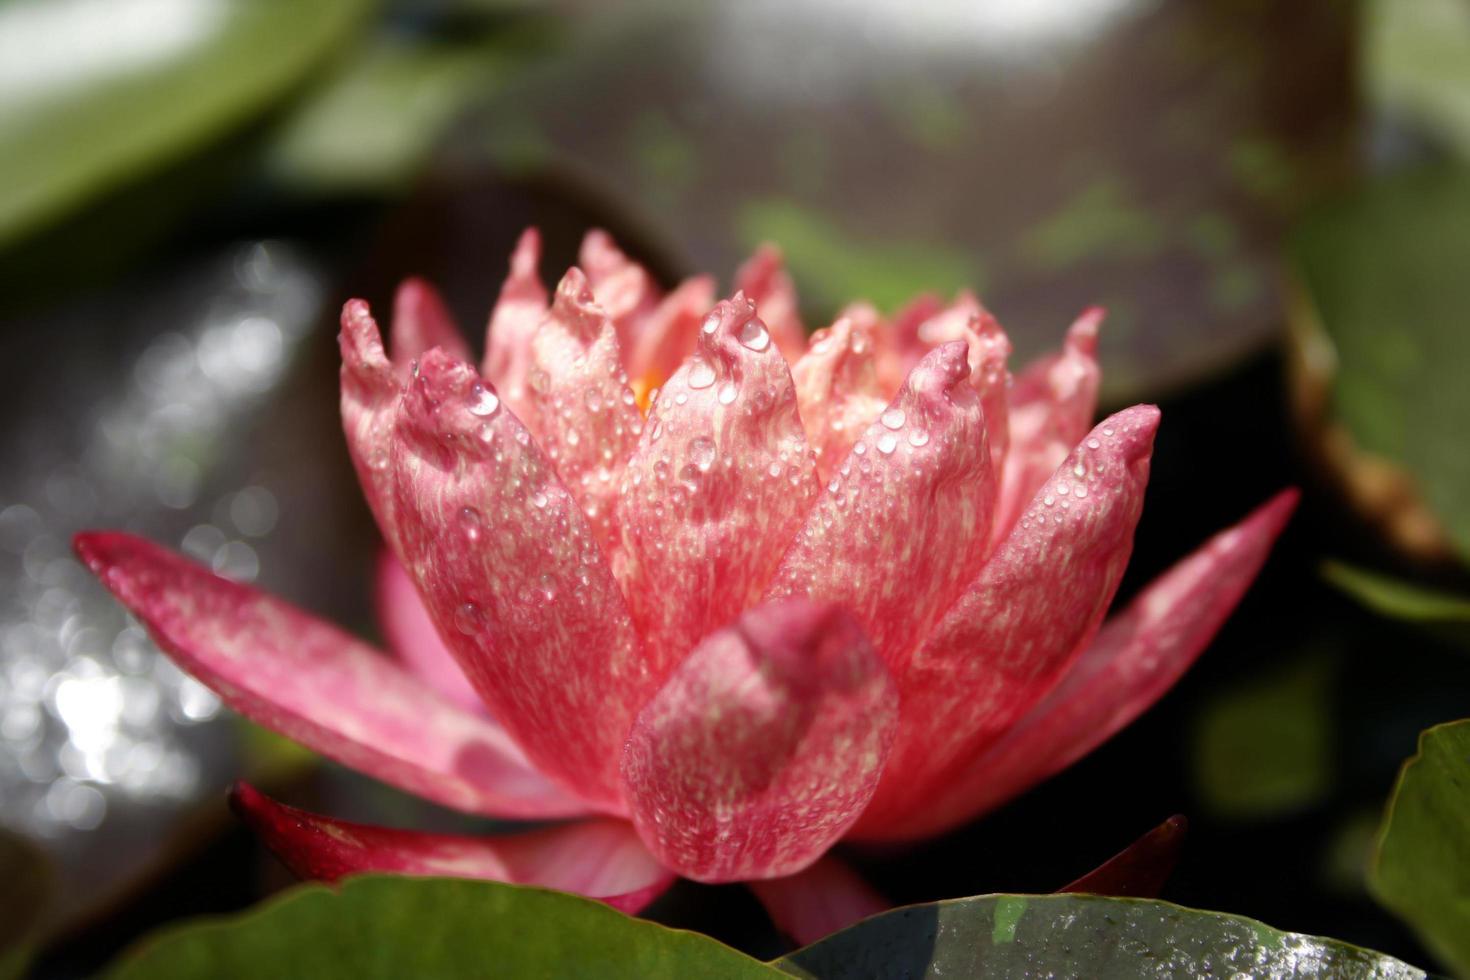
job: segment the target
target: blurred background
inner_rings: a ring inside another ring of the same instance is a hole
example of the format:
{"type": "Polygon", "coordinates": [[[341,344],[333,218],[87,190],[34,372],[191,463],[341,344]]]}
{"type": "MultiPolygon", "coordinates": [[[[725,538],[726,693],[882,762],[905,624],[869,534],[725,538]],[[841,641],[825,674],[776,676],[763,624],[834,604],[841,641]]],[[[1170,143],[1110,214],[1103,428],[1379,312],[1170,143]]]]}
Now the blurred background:
{"type": "MultiPolygon", "coordinates": [[[[542,227],[552,276],[571,262],[584,229],[604,226],[666,283],[697,269],[723,277],[761,240],[783,246],[811,326],[857,297],[891,309],[916,292],[974,287],[1011,332],[1020,362],[1053,345],[1082,306],[1104,304],[1104,409],[1154,399],[1165,409],[1149,496],[1123,598],[1214,531],[1288,483],[1305,488],[1300,513],[1244,607],[1182,684],[1140,722],[1075,768],[974,826],[913,850],[852,856],[896,902],[1061,887],[1176,811],[1192,821],[1185,855],[1163,897],[1361,943],[1427,965],[1410,932],[1368,896],[1363,870],[1393,777],[1424,727],[1470,714],[1470,206],[1470,4],[1462,0],[990,0],[807,0],[606,4],[583,0],[12,0],[0,5],[0,820],[0,948],[23,939],[41,949],[35,976],[77,977],[162,921],[247,906],[290,880],[225,812],[224,787],[243,774],[295,802],[347,817],[446,828],[475,826],[327,765],[237,719],[170,665],[70,555],[70,533],[87,526],[129,527],[372,637],[369,579],[378,545],[337,428],[336,313],[351,295],[385,310],[404,275],[429,276],[478,335],[521,227],[542,227]]],[[[761,954],[783,947],[747,892],[682,883],[650,913],[761,954]]]]}

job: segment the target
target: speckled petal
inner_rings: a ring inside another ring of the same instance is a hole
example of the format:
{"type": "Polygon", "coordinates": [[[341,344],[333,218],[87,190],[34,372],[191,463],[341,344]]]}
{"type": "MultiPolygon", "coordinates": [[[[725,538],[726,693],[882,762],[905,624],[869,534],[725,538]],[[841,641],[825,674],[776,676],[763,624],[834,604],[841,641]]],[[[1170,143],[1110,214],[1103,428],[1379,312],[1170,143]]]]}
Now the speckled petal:
{"type": "Polygon", "coordinates": [[[882,836],[891,827],[927,806],[936,794],[1050,689],[1094,635],[1126,566],[1141,509],[1159,412],[1152,406],[1135,406],[1105,420],[1073,452],[1041,490],[1014,529],[897,675],[905,712],[889,773],[856,832],[863,837],[882,836]]]}
{"type": "Polygon", "coordinates": [[[380,332],[365,301],[354,299],[345,304],[341,316],[341,330],[338,337],[342,360],[340,372],[340,408],[348,450],[367,502],[390,546],[396,548],[394,509],[390,467],[394,428],[401,386],[383,346],[380,332]]]}
{"type": "Polygon", "coordinates": [[[799,945],[807,945],[869,917],[888,910],[892,905],[844,862],[829,853],[814,864],[795,875],[782,878],[751,881],[749,886],[781,932],[799,945]]]}
{"type": "Polygon", "coordinates": [[[1236,525],[1220,533],[1147,587],[1125,610],[1104,625],[1087,651],[1078,658],[1059,684],[905,825],[903,836],[916,838],[947,830],[1001,804],[1085,756],[1139,716],[1174,685],[1212,639],[1251,584],[1296,504],[1297,492],[1288,489],[1236,525]]]}
{"type": "Polygon", "coordinates": [[[473,686],[538,767],[589,800],[615,810],[619,805],[617,756],[632,719],[654,688],[623,600],[597,541],[574,498],[557,477],[553,466],[512,412],[484,397],[487,392],[470,366],[434,349],[421,360],[419,373],[403,396],[393,462],[401,555],[437,627],[473,686]]]}
{"type": "Polygon", "coordinates": [[[684,359],[694,351],[700,326],[715,304],[715,282],[710,276],[688,278],[666,296],[640,326],[630,350],[625,350],[629,375],[641,398],[662,385],[684,359]]]}
{"type": "Polygon", "coordinates": [[[676,872],[700,881],[719,882],[791,875],[814,863],[846,830],[867,802],[883,765],[897,713],[892,681],[854,619],[838,607],[796,601],[759,606],[701,642],[639,716],[626,745],[623,768],[629,804],[637,830],[656,857],[676,872]]]}
{"type": "Polygon", "coordinates": [[[912,368],[928,353],[929,346],[919,339],[918,330],[921,325],[944,310],[945,304],[939,296],[925,293],[914,297],[896,312],[880,334],[878,364],[879,376],[886,393],[895,393],[912,368]]]}
{"type": "Polygon", "coordinates": [[[1008,401],[1010,394],[1011,377],[1007,366],[1011,348],[1009,339],[995,317],[982,307],[977,298],[969,292],[961,292],[954,303],[933,315],[917,327],[917,336],[921,343],[931,346],[961,340],[967,342],[971,384],[979,395],[984,412],[993,470],[998,474],[1002,472],[1010,441],[1008,401]]]}
{"type": "Polygon", "coordinates": [[[111,592],[142,621],[156,641],[178,664],[245,716],[341,763],[417,795],[457,809],[490,815],[531,818],[575,815],[588,809],[541,777],[498,725],[455,707],[377,651],[288,604],[228,580],[140,538],[112,531],[77,535],[76,552],[111,592]]]}
{"type": "Polygon", "coordinates": [[[603,310],[596,304],[585,276],[575,267],[567,272],[556,292],[550,312],[539,327],[532,341],[532,364],[527,404],[535,420],[526,419],[565,485],[576,498],[600,542],[610,542],[613,525],[613,506],[625,464],[643,427],[643,419],[623,371],[617,332],[603,310]]]}
{"type": "Polygon", "coordinates": [[[765,322],[776,345],[789,363],[794,363],[806,348],[805,331],[799,315],[799,306],[794,283],[785,268],[783,255],[777,246],[768,243],[760,245],[755,252],[736,272],[735,289],[755,304],[758,313],[765,322]]]}
{"type": "Polygon", "coordinates": [[[827,481],[846,457],[857,439],[887,406],[876,368],[875,324],[870,316],[859,319],[844,314],[831,327],[813,333],[807,350],[793,366],[792,371],[801,417],[809,442],[817,455],[817,464],[820,478],[827,481]]]}
{"type": "Polygon", "coordinates": [[[598,899],[629,913],[636,913],[670,886],[675,877],[650,856],[631,826],[621,820],[600,819],[516,834],[476,837],[426,833],[353,823],[307,812],[272,800],[242,781],[231,790],[231,806],[289,869],[303,879],[333,882],[350,875],[373,872],[421,876],[472,878],[551,888],[598,899]]]}
{"type": "Polygon", "coordinates": [[[376,587],[376,609],[382,631],[390,649],[409,670],[446,698],[471,711],[485,713],[485,707],[440,637],[414,585],[400,562],[386,549],[379,559],[376,587]]]}
{"type": "Polygon", "coordinates": [[[500,397],[519,415],[527,415],[526,388],[530,369],[532,340],[547,309],[547,292],[539,276],[541,245],[539,231],[529,227],[520,237],[510,259],[510,272],[501,289],[489,321],[485,355],[480,372],[496,387],[500,397]]]}
{"type": "Polygon", "coordinates": [[[642,266],[631,260],[619,249],[610,235],[601,229],[594,229],[587,232],[580,246],[578,261],[587,278],[597,304],[614,323],[620,348],[625,352],[632,350],[641,327],[659,305],[660,291],[650,275],[642,266]]]}
{"type": "Polygon", "coordinates": [[[767,598],[801,597],[842,603],[853,611],[878,650],[891,665],[899,664],[984,562],[994,490],[982,413],[975,391],[969,384],[965,344],[951,343],[934,350],[915,368],[889,407],[879,415],[828,482],[826,492],[815,502],[767,591],[767,598]]]}
{"type": "Polygon", "coordinates": [[[391,358],[401,377],[406,379],[411,362],[433,347],[441,347],[460,359],[468,360],[470,356],[468,344],[437,291],[425,279],[409,278],[400,285],[395,297],[391,335],[391,358]]]}
{"type": "Polygon", "coordinates": [[[1100,376],[1096,355],[1098,331],[1105,311],[1095,307],[1085,311],[1069,329],[1061,352],[1037,360],[1018,375],[1012,388],[1009,402],[1011,443],[1001,477],[994,536],[997,541],[1008,533],[1035,493],[1088,430],[1096,413],[1100,376]]]}
{"type": "Polygon", "coordinates": [[[619,498],[617,522],[622,537],[623,561],[617,570],[634,617],[659,672],[666,672],[708,631],[724,624],[757,599],[818,490],[788,368],[750,304],[738,296],[717,306],[701,326],[696,353],[675,372],[652,407],[638,446],[628,464],[619,498]]]}

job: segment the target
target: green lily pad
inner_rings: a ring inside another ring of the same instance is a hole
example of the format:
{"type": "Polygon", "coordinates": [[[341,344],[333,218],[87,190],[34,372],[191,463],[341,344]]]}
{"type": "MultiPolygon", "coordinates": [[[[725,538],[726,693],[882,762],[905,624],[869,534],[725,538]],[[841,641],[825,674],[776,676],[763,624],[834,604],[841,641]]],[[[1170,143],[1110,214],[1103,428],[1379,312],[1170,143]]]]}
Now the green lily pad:
{"type": "Polygon", "coordinates": [[[25,839],[7,831],[0,830],[0,882],[4,883],[0,890],[0,980],[9,980],[22,976],[29,962],[36,931],[39,925],[52,891],[52,879],[48,864],[42,854],[25,839]]]}
{"type": "Polygon", "coordinates": [[[1326,562],[1322,568],[1323,577],[1371,610],[1392,618],[1429,623],[1470,623],[1470,598],[1427,588],[1382,574],[1339,562],[1326,562]]]}
{"type": "Polygon", "coordinates": [[[996,895],[906,907],[873,917],[776,961],[775,965],[793,976],[831,980],[863,977],[976,977],[988,980],[1045,976],[1110,978],[1267,976],[1357,978],[1423,978],[1425,973],[1393,958],[1332,940],[1285,932],[1239,916],[1191,910],[1160,901],[1067,895],[1049,896],[996,895]]]}
{"type": "Polygon", "coordinates": [[[1421,735],[1418,754],[1404,764],[1379,833],[1377,849],[1369,874],[1369,887],[1382,903],[1405,920],[1431,950],[1459,975],[1470,975],[1470,719],[1430,728],[1421,735]]]}
{"type": "MultiPolygon", "coordinates": [[[[1470,557],[1470,453],[1465,452],[1465,434],[1470,425],[1470,385],[1464,384],[1464,366],[1470,363],[1470,335],[1465,312],[1470,306],[1470,220],[1470,168],[1438,167],[1399,175],[1369,184],[1360,193],[1317,212],[1296,231],[1292,250],[1304,300],[1297,316],[1327,347],[1316,360],[1326,366],[1328,430],[1344,428],[1357,453],[1389,462],[1407,474],[1407,490],[1386,498],[1383,479],[1364,484],[1359,506],[1370,507],[1374,499],[1402,514],[1409,512],[1415,499],[1421,499],[1461,557],[1470,557]]],[[[1350,465],[1338,465],[1351,497],[1355,481],[1350,465]]]]}
{"type": "Polygon", "coordinates": [[[237,916],[174,927],[141,942],[106,974],[113,980],[163,980],[206,977],[310,978],[314,980],[479,977],[752,977],[779,975],[777,971],[708,937],[632,918],[602,904],[568,894],[483,881],[375,876],[348,879],[338,890],[316,885],[300,886],[252,911],[237,916]]]}
{"type": "Polygon", "coordinates": [[[77,208],[84,203],[228,132],[286,93],[345,38],[370,6],[368,0],[322,0],[312,3],[275,0],[113,0],[106,4],[28,0],[0,8],[0,35],[7,36],[4,107],[0,107],[0,188],[0,244],[5,244],[77,208]]]}

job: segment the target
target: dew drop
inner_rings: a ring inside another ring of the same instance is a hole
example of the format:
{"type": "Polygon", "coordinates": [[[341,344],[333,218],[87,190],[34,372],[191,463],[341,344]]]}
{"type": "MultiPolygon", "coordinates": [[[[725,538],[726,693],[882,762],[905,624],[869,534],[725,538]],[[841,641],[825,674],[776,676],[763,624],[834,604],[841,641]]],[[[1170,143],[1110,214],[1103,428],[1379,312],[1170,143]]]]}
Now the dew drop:
{"type": "Polygon", "coordinates": [[[707,437],[702,436],[694,438],[690,445],[690,459],[700,472],[705,472],[709,470],[716,456],[716,448],[712,440],[707,437]]]}
{"type": "Polygon", "coordinates": [[[886,455],[892,454],[895,450],[897,446],[897,438],[890,433],[884,433],[877,439],[876,444],[877,449],[882,453],[886,455]]]}
{"type": "Polygon", "coordinates": [[[738,335],[738,339],[741,344],[749,349],[759,352],[766,350],[770,343],[770,335],[761,319],[752,317],[743,324],[738,335]]]}
{"type": "Polygon", "coordinates": [[[584,402],[588,411],[595,413],[600,411],[603,405],[603,400],[601,394],[597,390],[589,388],[585,393],[584,398],[584,402]]]}
{"type": "Polygon", "coordinates": [[[548,504],[548,497],[544,492],[538,491],[533,494],[531,499],[534,506],[538,508],[545,508],[548,504]]]}
{"type": "Polygon", "coordinates": [[[474,635],[482,630],[484,623],[483,616],[479,607],[474,602],[464,602],[456,610],[454,618],[456,628],[464,635],[474,635]]]}
{"type": "Polygon", "coordinates": [[[730,405],[735,401],[738,395],[738,390],[735,384],[727,381],[720,386],[717,395],[718,402],[722,405],[730,405]]]}
{"type": "Polygon", "coordinates": [[[867,445],[862,442],[858,442],[853,447],[852,452],[857,455],[862,456],[867,452],[867,445]]]}
{"type": "Polygon", "coordinates": [[[492,391],[477,381],[471,388],[469,400],[469,411],[474,415],[480,417],[487,417],[495,413],[500,403],[498,396],[492,391]]]}
{"type": "Polygon", "coordinates": [[[893,407],[884,411],[880,417],[881,424],[889,429],[896,430],[902,428],[905,422],[906,418],[905,412],[901,409],[893,407]]]}
{"type": "Polygon", "coordinates": [[[689,387],[696,390],[707,388],[715,382],[715,371],[709,363],[703,360],[695,360],[691,366],[688,376],[689,387]]]}
{"type": "Polygon", "coordinates": [[[769,465],[767,471],[770,477],[778,479],[782,472],[782,465],[777,461],[772,461],[769,465]]]}
{"type": "Polygon", "coordinates": [[[1087,447],[1094,450],[1099,449],[1101,444],[1099,440],[1095,438],[1089,438],[1086,443],[1087,447]]]}
{"type": "Polygon", "coordinates": [[[459,517],[460,524],[466,537],[471,541],[475,541],[479,539],[483,524],[482,516],[476,509],[467,506],[460,509],[459,517]]]}
{"type": "Polygon", "coordinates": [[[930,438],[927,432],[920,429],[911,429],[908,434],[908,442],[915,447],[921,447],[927,444],[930,438]]]}
{"type": "Polygon", "coordinates": [[[712,312],[704,320],[701,328],[703,333],[708,335],[716,332],[721,322],[721,318],[719,312],[712,312]]]}

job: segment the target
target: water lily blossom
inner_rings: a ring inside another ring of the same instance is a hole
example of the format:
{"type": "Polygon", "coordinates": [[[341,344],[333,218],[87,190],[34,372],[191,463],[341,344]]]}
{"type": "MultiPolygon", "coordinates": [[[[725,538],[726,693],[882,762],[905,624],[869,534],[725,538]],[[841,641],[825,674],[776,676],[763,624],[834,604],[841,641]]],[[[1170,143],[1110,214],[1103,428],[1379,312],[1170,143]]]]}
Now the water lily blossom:
{"type": "Polygon", "coordinates": [[[715,304],[712,280],[696,277],[666,293],[598,231],[550,296],[539,276],[539,238],[530,230],[516,247],[479,366],[432,288],[410,280],[397,295],[389,353],[366,303],[353,299],[342,312],[342,413],[349,451],[387,546],[378,574],[378,608],[391,656],[298,609],[123,532],[80,534],[78,553],[176,661],[239,712],[335,760],[428,800],[475,815],[562,822],[521,834],[469,837],[362,826],[290,808],[240,785],[234,805],[297,873],[327,880],[363,870],[482,877],[574,890],[635,912],[679,875],[705,882],[749,881],[783,930],[805,941],[881,907],[881,900],[829,851],[840,840],[895,842],[940,833],[993,808],[1090,751],[1159,699],[1205,647],[1253,580],[1296,500],[1288,490],[1210,540],[1106,620],[1140,519],[1159,410],[1142,404],[1093,423],[1100,377],[1095,352],[1101,311],[1085,311],[1057,351],[1011,376],[1007,335],[973,296],[918,300],[889,318],[859,303],[807,339],[780,252],[764,248],[738,273],[734,296],[715,304]]]}

